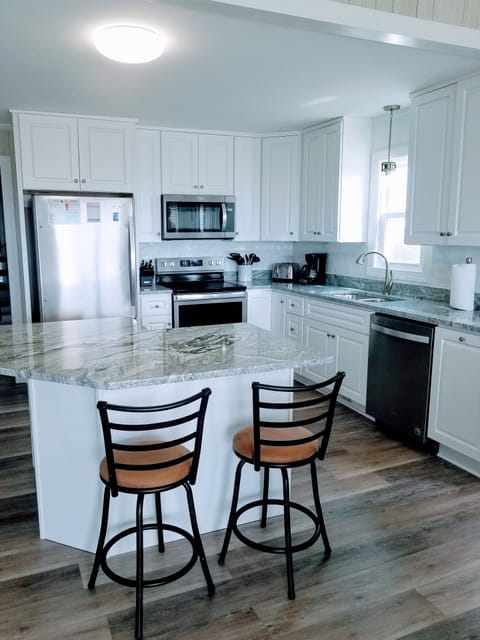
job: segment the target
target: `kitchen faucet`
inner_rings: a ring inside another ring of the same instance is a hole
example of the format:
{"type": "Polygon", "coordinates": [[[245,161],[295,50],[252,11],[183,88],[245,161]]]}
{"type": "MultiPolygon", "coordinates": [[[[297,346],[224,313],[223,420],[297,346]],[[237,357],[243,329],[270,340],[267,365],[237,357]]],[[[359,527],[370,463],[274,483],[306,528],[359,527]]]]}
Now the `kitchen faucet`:
{"type": "Polygon", "coordinates": [[[383,253],[376,251],[368,251],[361,254],[356,258],[355,262],[358,264],[364,264],[366,257],[371,254],[375,254],[380,256],[384,259],[385,263],[385,278],[383,288],[383,294],[389,294],[392,288],[393,284],[393,276],[392,272],[389,268],[389,264],[387,258],[383,253]]]}

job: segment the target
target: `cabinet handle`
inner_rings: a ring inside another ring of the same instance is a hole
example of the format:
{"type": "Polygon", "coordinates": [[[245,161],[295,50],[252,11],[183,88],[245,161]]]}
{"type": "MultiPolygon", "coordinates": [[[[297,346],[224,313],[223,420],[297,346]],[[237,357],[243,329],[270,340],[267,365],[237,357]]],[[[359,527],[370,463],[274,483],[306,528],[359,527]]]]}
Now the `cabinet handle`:
{"type": "Polygon", "coordinates": [[[465,340],[465,337],[461,336],[457,339],[462,343],[465,342],[466,338],[465,340]]]}
{"type": "Polygon", "coordinates": [[[74,180],[74,183],[78,183],[79,181],[76,177],[74,180]]]}

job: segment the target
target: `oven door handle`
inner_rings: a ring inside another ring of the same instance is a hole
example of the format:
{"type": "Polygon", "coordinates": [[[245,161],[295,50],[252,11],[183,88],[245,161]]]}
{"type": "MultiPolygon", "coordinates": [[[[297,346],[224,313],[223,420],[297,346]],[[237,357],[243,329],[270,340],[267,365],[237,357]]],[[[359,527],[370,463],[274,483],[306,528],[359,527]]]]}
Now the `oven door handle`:
{"type": "Polygon", "coordinates": [[[408,341],[426,344],[430,344],[430,337],[397,330],[395,329],[388,328],[372,323],[371,330],[389,336],[394,337],[408,341]]]}
{"type": "Polygon", "coordinates": [[[227,212],[226,203],[222,201],[221,206],[222,216],[222,220],[221,231],[224,232],[226,231],[227,223],[227,212]]]}
{"type": "Polygon", "coordinates": [[[237,292],[233,291],[229,294],[221,293],[213,293],[209,294],[201,293],[196,294],[192,293],[181,294],[181,293],[172,295],[175,302],[191,302],[207,300],[215,300],[219,301],[223,300],[228,301],[233,299],[242,298],[246,298],[246,295],[244,291],[237,292]]]}

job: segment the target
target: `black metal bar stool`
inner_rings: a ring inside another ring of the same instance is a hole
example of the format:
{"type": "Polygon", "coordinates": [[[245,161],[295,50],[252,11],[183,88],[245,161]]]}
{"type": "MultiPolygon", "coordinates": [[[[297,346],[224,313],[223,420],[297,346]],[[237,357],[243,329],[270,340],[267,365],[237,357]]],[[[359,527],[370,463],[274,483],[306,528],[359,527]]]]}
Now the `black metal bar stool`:
{"type": "Polygon", "coordinates": [[[321,383],[305,386],[272,386],[256,382],[252,383],[253,399],[253,425],[245,428],[236,433],[233,439],[233,451],[240,459],[236,469],[231,509],[222,549],[218,560],[220,565],[224,563],[232,532],[245,544],[260,551],[286,555],[288,598],[295,599],[293,564],[293,553],[311,547],[321,535],[325,550],[325,558],[329,557],[331,549],[328,539],[320,501],[315,461],[324,459],[332,428],[337,398],[345,373],[339,371],[335,376],[321,383]],[[276,546],[258,542],[247,536],[240,529],[238,523],[241,516],[250,509],[261,507],[261,528],[267,525],[267,510],[269,505],[279,505],[283,507],[284,530],[284,545],[276,546]],[[315,511],[291,500],[288,469],[309,464],[315,511]],[[239,508],[238,504],[242,470],[246,463],[253,465],[256,471],[264,470],[263,496],[261,500],[251,501],[239,508]],[[293,545],[291,529],[291,509],[295,509],[310,518],[314,525],[314,531],[306,541],[293,545]],[[281,469],[283,492],[282,499],[269,498],[269,469],[281,469]]]}
{"type": "Polygon", "coordinates": [[[176,402],[160,406],[138,407],[116,405],[101,401],[97,405],[100,414],[106,453],[100,465],[100,479],[105,484],[102,517],[97,548],[88,588],[94,589],[100,565],[109,578],[125,586],[136,587],[135,639],[141,639],[143,634],[143,589],[169,583],[186,574],[199,558],[210,596],[214,594],[215,587],[210,574],[198,527],[191,485],[195,485],[200,453],[205,414],[211,390],[206,388],[197,394],[176,402]],[[164,531],[171,531],[185,538],[192,546],[192,556],[182,568],[170,574],[154,579],[144,579],[143,532],[152,529],[158,531],[158,550],[164,552],[164,531]],[[106,542],[110,497],[117,497],[120,492],[137,495],[135,525],[118,533],[106,542]],[[164,523],[162,519],[161,493],[180,486],[185,489],[191,524],[192,533],[180,527],[164,523]],[[134,578],[125,577],[114,571],[108,564],[107,554],[115,544],[127,536],[135,534],[136,540],[136,574],[134,578]],[[144,499],[146,494],[153,494],[155,499],[156,523],[144,523],[143,513],[144,499]],[[125,439],[134,433],[135,442],[125,439]],[[157,439],[152,439],[152,432],[157,432],[157,439]],[[158,431],[163,435],[162,439],[158,438],[158,431]]]}

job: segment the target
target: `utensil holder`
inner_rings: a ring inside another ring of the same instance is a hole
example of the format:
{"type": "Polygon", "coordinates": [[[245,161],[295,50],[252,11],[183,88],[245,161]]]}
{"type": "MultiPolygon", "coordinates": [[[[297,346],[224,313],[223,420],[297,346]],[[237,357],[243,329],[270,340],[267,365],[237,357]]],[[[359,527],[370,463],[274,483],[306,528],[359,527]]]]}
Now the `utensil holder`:
{"type": "Polygon", "coordinates": [[[237,277],[238,281],[246,282],[250,282],[252,279],[252,265],[237,265],[237,277]]]}

